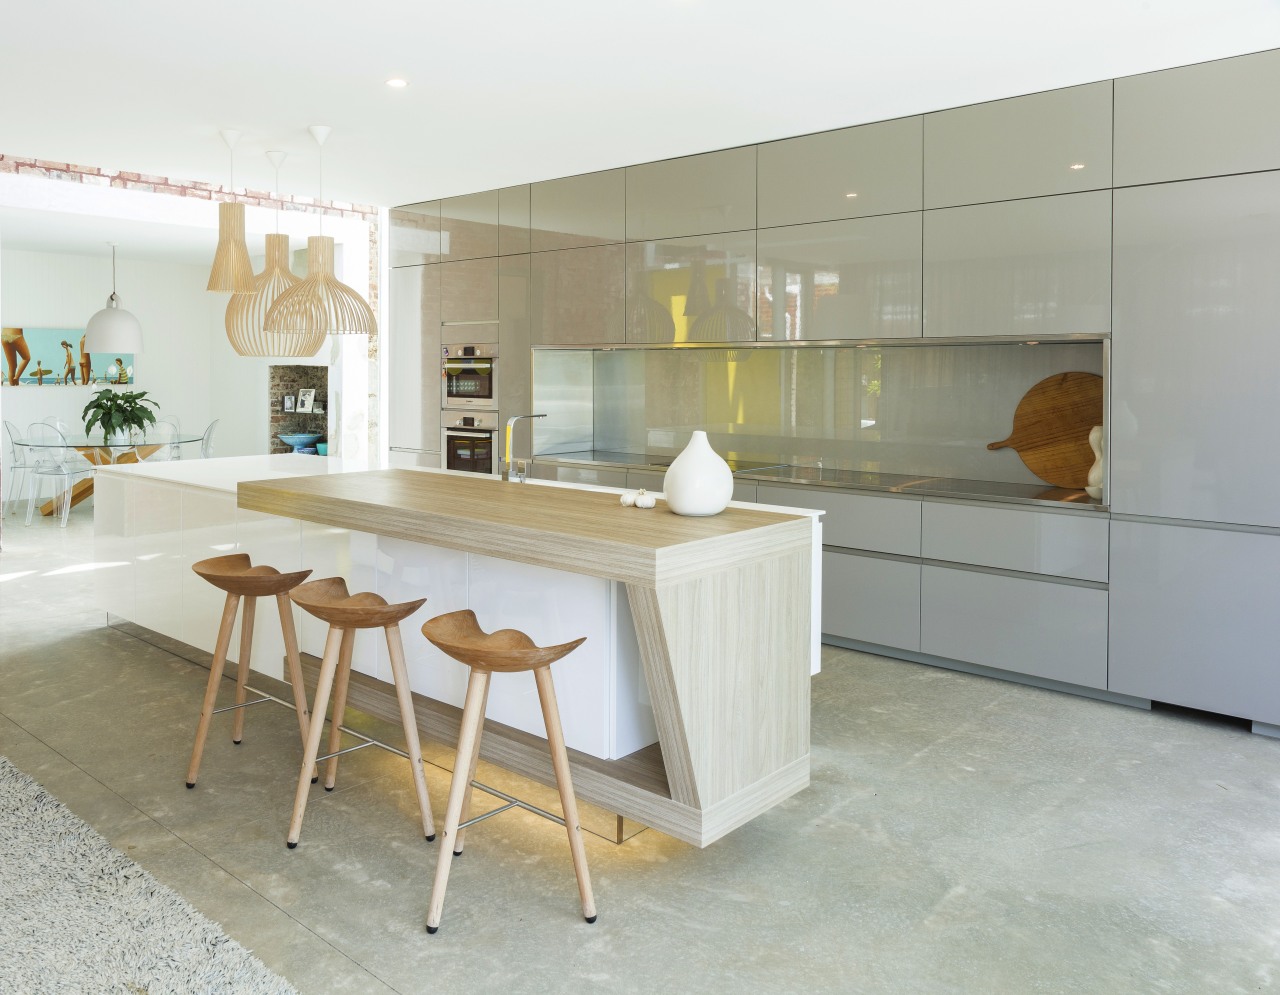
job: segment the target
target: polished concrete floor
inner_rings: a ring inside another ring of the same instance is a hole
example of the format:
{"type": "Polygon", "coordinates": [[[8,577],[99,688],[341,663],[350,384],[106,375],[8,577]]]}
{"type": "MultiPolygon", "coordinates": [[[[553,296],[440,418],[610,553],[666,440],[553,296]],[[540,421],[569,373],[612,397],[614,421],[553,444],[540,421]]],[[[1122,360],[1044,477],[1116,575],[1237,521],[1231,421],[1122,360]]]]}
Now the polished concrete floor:
{"type": "MultiPolygon", "coordinates": [[[[582,922],[563,831],[530,815],[507,813],[474,829],[454,869],[443,927],[434,937],[422,931],[436,849],[420,837],[405,762],[375,750],[345,758],[336,792],[314,789],[299,849],[284,847],[298,745],[294,716],[272,705],[250,710],[244,745],[231,747],[224,716],[217,721],[197,790],[184,789],[184,772],[206,671],[110,627],[92,605],[95,568],[89,513],[77,509],[68,529],[7,518],[0,557],[0,751],[305,993],[614,991],[618,992],[1256,992],[1280,987],[1280,743],[1204,717],[1140,710],[829,648],[813,689],[813,774],[810,788],[702,852],[649,830],[621,845],[586,837],[601,918],[594,926],[582,922]]],[[[439,819],[449,772],[427,766],[439,819]]]]}

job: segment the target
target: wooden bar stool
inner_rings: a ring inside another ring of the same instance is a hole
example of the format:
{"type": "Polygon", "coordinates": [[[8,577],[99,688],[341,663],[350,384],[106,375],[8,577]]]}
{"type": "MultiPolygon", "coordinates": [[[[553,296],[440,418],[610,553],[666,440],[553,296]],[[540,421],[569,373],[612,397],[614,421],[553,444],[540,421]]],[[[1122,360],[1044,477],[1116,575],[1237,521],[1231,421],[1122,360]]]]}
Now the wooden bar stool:
{"type": "Polygon", "coordinates": [[[461,855],[465,827],[518,806],[565,825],[586,922],[594,923],[597,917],[550,666],[585,642],[585,638],[541,649],[522,631],[507,629],[485,634],[471,609],[438,616],[423,624],[422,631],[428,640],[451,657],[469,666],[470,671],[441,847],[429,907],[427,931],[434,934],[440,925],[452,856],[461,855]],[[502,796],[508,804],[463,822],[462,818],[468,807],[479,753],[491,673],[512,673],[533,670],[545,724],[549,748],[564,814],[563,819],[481,785],[481,790],[502,796]]]}
{"type": "Polygon", "coordinates": [[[202,755],[212,716],[220,711],[235,710],[232,739],[237,746],[242,741],[245,707],[275,699],[267,695],[247,702],[246,695],[257,597],[276,597],[285,646],[289,678],[292,685],[294,703],[304,744],[309,721],[297,640],[288,593],[308,577],[311,570],[282,573],[268,565],[253,566],[249,554],[231,554],[202,560],[191,566],[195,573],[227,594],[186,781],[187,789],[195,788],[202,755]],[[214,708],[224,669],[233,626],[242,598],[244,602],[234,705],[214,708]]]}
{"type": "Polygon", "coordinates": [[[426,841],[434,841],[435,833],[403,647],[398,623],[422,606],[426,599],[392,605],[379,595],[369,592],[350,595],[344,578],[334,577],[304,583],[291,592],[292,600],[305,611],[330,625],[314,698],[315,707],[305,740],[304,755],[287,842],[289,849],[296,848],[309,793],[309,773],[319,760],[328,760],[325,789],[331,791],[335,785],[339,755],[370,746],[380,746],[409,759],[426,841]],[[368,739],[353,748],[339,749],[345,711],[355,630],[383,627],[405,736],[407,753],[368,739]],[[317,756],[331,690],[335,696],[326,755],[317,756]]]}

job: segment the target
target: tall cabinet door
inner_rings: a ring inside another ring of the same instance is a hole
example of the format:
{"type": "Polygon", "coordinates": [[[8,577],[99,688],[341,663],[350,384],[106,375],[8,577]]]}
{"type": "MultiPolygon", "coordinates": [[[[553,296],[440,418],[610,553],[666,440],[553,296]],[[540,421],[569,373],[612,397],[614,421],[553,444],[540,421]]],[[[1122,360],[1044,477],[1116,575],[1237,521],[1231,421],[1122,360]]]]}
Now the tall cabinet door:
{"type": "Polygon", "coordinates": [[[388,440],[391,449],[440,452],[440,278],[438,265],[394,267],[390,272],[390,326],[388,363],[389,411],[388,440]]]}
{"type": "Polygon", "coordinates": [[[1115,260],[1110,433],[1112,511],[1125,514],[1263,526],[1280,526],[1280,460],[1275,459],[1274,401],[1280,357],[1280,277],[1280,173],[1269,172],[1122,189],[1115,191],[1115,260]]]}

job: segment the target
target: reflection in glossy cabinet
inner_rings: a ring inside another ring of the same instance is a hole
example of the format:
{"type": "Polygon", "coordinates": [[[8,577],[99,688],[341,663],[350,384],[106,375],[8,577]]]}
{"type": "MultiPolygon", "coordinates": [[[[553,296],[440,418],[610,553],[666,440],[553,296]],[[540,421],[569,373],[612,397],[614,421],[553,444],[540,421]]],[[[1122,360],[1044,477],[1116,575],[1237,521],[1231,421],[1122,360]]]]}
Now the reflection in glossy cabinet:
{"type": "MultiPolygon", "coordinates": [[[[530,316],[530,255],[502,257],[499,264],[499,364],[497,384],[497,405],[502,423],[510,416],[532,412],[531,391],[530,316]]],[[[525,420],[516,424],[513,433],[513,453],[528,453],[532,451],[530,437],[531,421],[525,420]]]]}
{"type": "Polygon", "coordinates": [[[1105,81],[936,112],[924,117],[924,196],[926,208],[986,202],[1104,188],[1111,186],[1112,82],[1105,81]]]}
{"type": "Polygon", "coordinates": [[[389,214],[389,244],[390,266],[395,267],[438,262],[448,247],[443,245],[440,227],[440,201],[433,201],[390,209],[389,214]]]}
{"type": "Polygon", "coordinates": [[[762,503],[824,510],[826,514],[823,523],[825,544],[855,549],[910,556],[919,556],[921,535],[921,501],[917,498],[853,493],[820,486],[780,486],[759,484],[758,499],[762,503]]]}
{"type": "Polygon", "coordinates": [[[458,260],[494,256],[498,254],[499,210],[499,191],[491,190],[440,200],[441,230],[448,242],[443,258],[447,260],[458,260]]]}
{"type": "Polygon", "coordinates": [[[925,565],[922,570],[921,599],[921,653],[1097,689],[1107,689],[1107,648],[1108,594],[1106,590],[990,573],[925,565]]]}
{"type": "Polygon", "coordinates": [[[759,340],[919,337],[921,333],[921,283],[922,217],[917,213],[765,229],[757,233],[759,340]]]}
{"type": "MultiPolygon", "coordinates": [[[[470,322],[475,321],[496,322],[498,318],[498,257],[441,263],[441,322],[470,322]]],[[[492,341],[491,337],[479,341],[492,341]]]]}
{"type": "Polygon", "coordinates": [[[531,344],[563,344],[623,342],[624,319],[625,249],[621,244],[533,253],[530,257],[529,322],[531,344]]]}
{"type": "Polygon", "coordinates": [[[531,190],[531,245],[533,252],[621,242],[625,235],[625,172],[622,168],[550,180],[533,184],[531,190]]]}
{"type": "Polygon", "coordinates": [[[1111,266],[1111,191],[1102,191],[924,212],[924,335],[929,336],[1015,336],[1033,338],[1066,334],[1104,335],[1110,332],[1111,266]]]}
{"type": "Polygon", "coordinates": [[[1074,514],[1029,508],[962,503],[925,501],[922,508],[921,554],[927,559],[951,561],[1014,571],[1045,574],[1106,583],[1108,576],[1108,518],[1100,514],[1074,514]]]}
{"type": "Polygon", "coordinates": [[[849,553],[825,551],[823,555],[822,602],[822,633],[861,642],[914,651],[920,649],[920,589],[921,567],[919,563],[849,553]]]}
{"type": "Polygon", "coordinates": [[[1280,682],[1277,678],[1276,655],[1280,640],[1280,614],[1276,610],[1276,593],[1280,588],[1280,536],[1115,520],[1112,525],[1111,690],[1128,694],[1280,725],[1280,682]]]}
{"type": "Polygon", "coordinates": [[[758,146],[758,228],[921,210],[922,204],[922,118],[917,116],[804,136],[758,146]]]}
{"type": "Polygon", "coordinates": [[[627,319],[626,342],[681,342],[748,341],[755,338],[755,232],[741,232],[628,244],[626,248],[627,319]]]}
{"type": "Polygon", "coordinates": [[[1274,125],[1280,118],[1280,51],[1275,50],[1118,79],[1115,85],[1116,142],[1115,153],[1115,184],[1130,185],[1280,168],[1280,129],[1274,125]]]}
{"type": "Polygon", "coordinates": [[[439,290],[441,265],[395,268],[390,274],[389,303],[390,321],[387,347],[388,381],[388,443],[393,448],[430,451],[439,451],[440,369],[440,341],[439,290]]]}
{"type": "Polygon", "coordinates": [[[517,186],[503,188],[498,191],[498,251],[501,256],[528,252],[530,244],[530,188],[529,183],[517,186]]]}
{"type": "Polygon", "coordinates": [[[1111,508],[1119,513],[1280,527],[1280,461],[1275,459],[1275,427],[1271,412],[1280,362],[1280,278],[1280,172],[1190,181],[1116,191],[1115,329],[1112,353],[1111,508]]]}
{"type": "Polygon", "coordinates": [[[720,232],[749,230],[756,228],[756,148],[751,146],[626,167],[626,237],[629,242],[720,232]]]}

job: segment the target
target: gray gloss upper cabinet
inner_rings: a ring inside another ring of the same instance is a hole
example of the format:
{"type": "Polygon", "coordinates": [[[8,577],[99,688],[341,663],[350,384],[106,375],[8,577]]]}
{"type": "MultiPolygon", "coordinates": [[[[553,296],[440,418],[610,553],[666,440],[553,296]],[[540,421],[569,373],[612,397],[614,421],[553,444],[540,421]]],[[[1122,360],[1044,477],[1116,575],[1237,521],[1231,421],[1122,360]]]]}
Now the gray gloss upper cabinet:
{"type": "Polygon", "coordinates": [[[498,251],[500,255],[507,255],[525,253],[529,251],[530,243],[530,184],[498,189],[498,251]]]}
{"type": "Polygon", "coordinates": [[[759,340],[816,340],[854,338],[920,337],[921,333],[921,280],[922,218],[920,212],[764,229],[757,233],[759,340]]]}
{"type": "Polygon", "coordinates": [[[1280,52],[1275,50],[1119,79],[1115,83],[1115,184],[1120,186],[1280,168],[1280,52]]]}
{"type": "Polygon", "coordinates": [[[389,294],[388,377],[388,441],[391,448],[439,451],[440,374],[439,307],[440,265],[394,268],[390,275],[389,294]]]}
{"type": "Polygon", "coordinates": [[[443,199],[441,203],[442,259],[456,260],[495,256],[498,254],[499,215],[499,191],[492,190],[443,199]]]}
{"type": "Polygon", "coordinates": [[[445,323],[472,322],[494,323],[492,333],[486,337],[468,339],[466,335],[453,341],[496,341],[496,323],[498,319],[498,257],[491,257],[441,263],[441,321],[445,323]]]}
{"type": "Polygon", "coordinates": [[[622,168],[535,183],[531,189],[531,247],[534,252],[621,242],[625,235],[625,172],[622,168]]]}
{"type": "Polygon", "coordinates": [[[1110,460],[1112,511],[1125,514],[1261,526],[1280,527],[1280,462],[1275,457],[1274,401],[1280,357],[1280,278],[1280,173],[1266,172],[1122,189],[1115,192],[1115,311],[1111,369],[1110,460]]]}
{"type": "Polygon", "coordinates": [[[1099,191],[924,212],[924,332],[926,336],[1015,336],[1036,338],[1064,334],[1104,335],[1110,331],[1111,256],[1111,191],[1099,191]]]}
{"type": "Polygon", "coordinates": [[[1107,188],[1111,183],[1112,123],[1112,82],[1106,81],[927,114],[924,119],[924,207],[930,208],[1107,188]]]}
{"type": "Polygon", "coordinates": [[[758,149],[758,227],[762,228],[920,210],[922,206],[922,117],[917,116],[761,144],[758,149]]]}
{"type": "Polygon", "coordinates": [[[755,339],[755,255],[756,233],[748,231],[626,244],[626,341],[630,343],[748,341],[755,339]]]}
{"type": "Polygon", "coordinates": [[[432,201],[390,209],[388,215],[390,229],[389,238],[390,265],[394,267],[413,266],[441,261],[440,201],[432,201]]]}
{"type": "Polygon", "coordinates": [[[537,252],[530,255],[530,344],[570,344],[619,343],[624,340],[625,246],[620,244],[537,252]]]}
{"type": "Polygon", "coordinates": [[[754,229],[756,225],[756,148],[751,146],[626,167],[626,240],[633,241],[754,229]]]}

